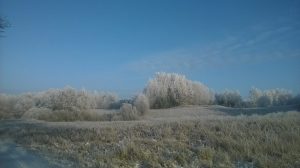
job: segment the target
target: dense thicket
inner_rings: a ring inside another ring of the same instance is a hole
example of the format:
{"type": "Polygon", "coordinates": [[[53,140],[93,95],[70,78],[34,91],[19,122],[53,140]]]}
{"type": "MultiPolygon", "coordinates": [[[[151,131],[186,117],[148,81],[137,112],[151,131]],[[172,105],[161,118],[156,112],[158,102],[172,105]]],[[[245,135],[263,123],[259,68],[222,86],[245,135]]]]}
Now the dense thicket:
{"type": "Polygon", "coordinates": [[[110,108],[112,104],[116,102],[118,98],[115,94],[109,93],[89,92],[85,90],[77,90],[70,87],[66,87],[62,89],[51,89],[44,92],[30,93],[23,94],[19,95],[10,95],[0,94],[0,118],[17,118],[21,117],[27,110],[30,115],[34,111],[69,111],[83,111],[89,109],[106,109],[110,108]]]}
{"type": "Polygon", "coordinates": [[[242,105],[242,101],[243,103],[242,97],[238,91],[232,91],[226,90],[225,92],[221,93],[216,93],[215,96],[215,100],[216,104],[229,107],[241,107],[242,105]]]}
{"type": "Polygon", "coordinates": [[[215,104],[221,105],[229,107],[263,107],[276,106],[293,105],[300,104],[299,94],[298,96],[293,96],[291,92],[284,89],[275,89],[265,90],[263,91],[259,89],[255,88],[251,88],[249,92],[249,96],[248,99],[244,100],[242,98],[238,91],[228,91],[228,90],[222,93],[216,93],[215,96],[215,104]]]}
{"type": "Polygon", "coordinates": [[[195,82],[187,79],[185,76],[174,73],[156,73],[155,77],[149,81],[145,89],[144,88],[144,93],[149,100],[150,106],[152,108],[165,108],[172,107],[180,105],[200,105],[209,104],[213,102],[214,97],[212,93],[208,87],[199,82],[195,82]]]}
{"type": "Polygon", "coordinates": [[[251,89],[249,92],[249,99],[253,106],[261,107],[274,106],[286,105],[293,104],[297,104],[297,98],[292,96],[291,92],[288,91],[284,89],[274,89],[262,91],[262,90],[255,88],[251,88],[251,89]]]}

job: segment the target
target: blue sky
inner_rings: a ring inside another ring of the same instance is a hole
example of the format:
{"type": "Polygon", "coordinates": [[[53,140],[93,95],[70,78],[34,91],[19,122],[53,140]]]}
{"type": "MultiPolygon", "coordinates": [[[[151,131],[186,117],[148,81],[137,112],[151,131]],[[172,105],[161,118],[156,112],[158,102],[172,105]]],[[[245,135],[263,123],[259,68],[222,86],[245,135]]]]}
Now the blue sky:
{"type": "Polygon", "coordinates": [[[216,91],[222,91],[226,89],[238,90],[245,96],[250,88],[254,86],[262,89],[275,88],[285,88],[297,93],[300,91],[300,1],[292,0],[206,1],[145,0],[127,1],[101,1],[91,0],[87,1],[63,0],[29,0],[25,1],[15,0],[0,0],[0,15],[5,17],[11,24],[0,39],[0,92],[9,93],[15,93],[44,90],[50,88],[59,88],[69,85],[80,89],[114,91],[123,96],[130,96],[142,90],[151,76],[160,71],[182,73],[190,79],[200,81],[216,91]]]}

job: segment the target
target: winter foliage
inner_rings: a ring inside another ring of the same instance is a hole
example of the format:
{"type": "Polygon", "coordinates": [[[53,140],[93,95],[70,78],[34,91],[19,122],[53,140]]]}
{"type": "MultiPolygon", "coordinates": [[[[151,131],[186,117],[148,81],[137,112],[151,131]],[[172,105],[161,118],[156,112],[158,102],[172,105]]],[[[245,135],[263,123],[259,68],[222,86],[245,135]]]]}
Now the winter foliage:
{"type": "Polygon", "coordinates": [[[241,107],[242,103],[242,101],[243,101],[241,96],[239,92],[238,91],[234,91],[226,90],[225,92],[221,93],[219,93],[215,94],[215,100],[216,104],[225,106],[230,107],[241,107]]]}
{"type": "Polygon", "coordinates": [[[291,92],[284,89],[278,89],[262,90],[255,88],[250,89],[248,99],[243,99],[239,92],[227,90],[220,93],[213,93],[208,87],[201,83],[189,80],[185,76],[174,73],[168,73],[160,72],[155,75],[153,79],[150,79],[143,92],[139,94],[131,99],[118,100],[118,95],[111,93],[99,92],[95,91],[93,92],[82,89],[78,90],[71,87],[67,87],[60,89],[50,89],[46,91],[33,93],[28,93],[17,95],[0,94],[0,119],[11,118],[27,118],[57,121],[90,120],[132,120],[144,115],[148,112],[150,108],[166,108],[184,105],[204,105],[215,104],[230,107],[264,107],[275,106],[298,105],[300,109],[300,95],[293,96],[291,92]],[[120,109],[117,114],[99,116],[95,111],[91,112],[91,109],[120,109]]]}
{"type": "Polygon", "coordinates": [[[248,100],[243,100],[241,96],[238,91],[232,91],[226,90],[225,92],[221,93],[216,93],[215,96],[215,103],[219,105],[230,107],[260,107],[279,106],[290,105],[299,104],[300,102],[296,100],[298,96],[294,97],[291,92],[284,89],[272,89],[263,91],[257,88],[252,88],[250,89],[249,94],[248,100]]]}
{"type": "Polygon", "coordinates": [[[138,95],[137,95],[134,100],[134,103],[133,103],[137,110],[141,115],[144,115],[148,111],[150,107],[148,98],[143,94],[142,93],[138,95]]]}
{"type": "Polygon", "coordinates": [[[120,109],[120,113],[122,118],[122,120],[134,120],[138,118],[138,112],[135,106],[132,105],[127,103],[123,103],[120,109]]]}
{"type": "Polygon", "coordinates": [[[213,102],[214,97],[212,93],[208,87],[199,82],[194,82],[189,80],[184,76],[179,74],[173,73],[167,73],[161,72],[163,73],[156,73],[155,77],[149,81],[145,89],[144,90],[144,94],[148,97],[151,108],[165,108],[177,106],[182,105],[200,105],[209,104],[213,102]]]}
{"type": "Polygon", "coordinates": [[[19,118],[23,116],[25,118],[37,118],[39,110],[42,115],[44,116],[49,113],[68,113],[67,115],[71,114],[71,112],[80,112],[85,111],[89,109],[106,109],[110,108],[111,104],[115,103],[119,99],[115,94],[109,93],[89,92],[83,89],[81,90],[77,90],[71,87],[66,87],[62,89],[50,89],[46,91],[42,92],[21,94],[22,95],[10,95],[0,94],[0,118],[19,118]]]}
{"type": "Polygon", "coordinates": [[[250,100],[253,105],[254,106],[263,107],[272,106],[276,106],[293,104],[293,95],[288,91],[284,89],[274,89],[262,91],[262,90],[255,88],[251,88],[251,89],[249,92],[249,96],[250,100]]]}

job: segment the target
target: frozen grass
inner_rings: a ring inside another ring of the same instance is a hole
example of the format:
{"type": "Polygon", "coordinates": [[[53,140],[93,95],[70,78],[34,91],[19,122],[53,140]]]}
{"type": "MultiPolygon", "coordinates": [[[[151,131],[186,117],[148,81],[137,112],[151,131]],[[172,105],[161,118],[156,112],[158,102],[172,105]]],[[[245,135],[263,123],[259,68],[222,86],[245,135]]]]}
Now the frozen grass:
{"type": "Polygon", "coordinates": [[[144,116],[144,120],[134,121],[92,122],[45,122],[35,121],[1,122],[0,125],[2,136],[6,132],[17,139],[19,143],[29,147],[37,149],[52,156],[58,160],[63,158],[73,161],[72,167],[193,167],[244,167],[248,166],[261,167],[300,167],[300,112],[271,113],[263,116],[259,115],[245,116],[247,115],[230,116],[228,112],[215,111],[216,107],[203,107],[189,106],[176,108],[160,110],[151,110],[144,116]],[[172,119],[172,115],[177,116],[172,119]],[[191,117],[183,117],[187,115],[191,117]]]}

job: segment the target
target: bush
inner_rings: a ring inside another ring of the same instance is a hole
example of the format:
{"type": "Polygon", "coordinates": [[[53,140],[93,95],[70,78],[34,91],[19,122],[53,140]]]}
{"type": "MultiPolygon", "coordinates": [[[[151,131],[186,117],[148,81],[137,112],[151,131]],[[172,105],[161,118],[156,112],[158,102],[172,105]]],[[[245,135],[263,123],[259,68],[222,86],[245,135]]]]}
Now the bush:
{"type": "Polygon", "coordinates": [[[138,113],[136,107],[132,106],[132,105],[127,103],[123,103],[120,109],[120,114],[122,118],[122,120],[134,120],[138,119],[138,113]]]}
{"type": "MultiPolygon", "coordinates": [[[[58,114],[58,110],[59,111],[64,114],[66,114],[71,111],[76,112],[80,111],[83,112],[87,111],[88,109],[103,108],[109,109],[111,105],[117,101],[117,97],[115,94],[107,93],[89,92],[85,90],[77,90],[70,87],[66,87],[62,89],[50,89],[46,91],[42,92],[32,93],[28,93],[20,95],[10,95],[0,94],[0,119],[13,118],[19,118],[23,116],[23,114],[29,111],[24,117],[37,116],[32,114],[38,111],[42,111],[42,113],[46,109],[53,111],[58,114]]],[[[72,115],[70,112],[68,115],[72,115]]],[[[81,113],[80,116],[84,116],[81,113]]],[[[54,114],[53,112],[49,114],[54,114]]]]}
{"type": "Polygon", "coordinates": [[[208,104],[213,101],[213,95],[208,88],[204,85],[198,82],[194,82],[186,79],[185,76],[174,73],[156,73],[154,79],[149,80],[148,84],[144,90],[144,94],[148,97],[151,108],[165,108],[188,104],[191,105],[197,105],[208,104]]]}
{"type": "Polygon", "coordinates": [[[18,97],[13,95],[0,94],[0,119],[8,119],[15,118],[19,116],[20,115],[15,112],[15,106],[18,100],[18,97]]]}
{"type": "Polygon", "coordinates": [[[249,93],[249,97],[254,107],[258,106],[258,107],[277,106],[293,104],[294,103],[294,99],[291,93],[288,91],[284,89],[273,89],[262,91],[256,88],[252,88],[249,93]]]}
{"type": "Polygon", "coordinates": [[[235,91],[231,91],[227,90],[227,91],[215,95],[215,100],[216,104],[229,107],[240,107],[242,106],[242,102],[243,102],[242,98],[239,92],[235,91]]]}
{"type": "Polygon", "coordinates": [[[84,111],[76,109],[68,110],[53,110],[46,108],[40,108],[34,107],[25,112],[22,117],[24,119],[35,119],[49,121],[101,121],[106,120],[106,115],[102,115],[95,113],[97,112],[89,111],[84,111]]]}
{"type": "Polygon", "coordinates": [[[35,106],[34,97],[34,95],[30,93],[26,93],[28,94],[23,94],[19,96],[18,97],[17,101],[14,107],[14,112],[15,112],[17,116],[16,117],[18,118],[22,116],[26,111],[35,106]]]}
{"type": "Polygon", "coordinates": [[[213,103],[215,98],[213,93],[212,93],[208,87],[203,84],[199,82],[192,82],[192,90],[193,92],[190,104],[195,105],[206,105],[211,104],[213,103]]]}
{"type": "Polygon", "coordinates": [[[66,87],[62,89],[50,89],[44,92],[37,93],[35,97],[35,103],[36,107],[44,108],[48,108],[52,110],[65,110],[70,109],[75,106],[77,106],[77,91],[74,89],[70,87],[66,87]]]}
{"type": "Polygon", "coordinates": [[[79,110],[92,109],[106,109],[110,108],[111,104],[115,102],[117,100],[117,96],[114,94],[107,93],[89,92],[85,90],[76,90],[70,87],[66,87],[62,89],[51,89],[45,92],[44,92],[37,94],[36,99],[36,106],[39,107],[44,107],[49,108],[53,110],[70,110],[73,108],[78,108],[79,110]]]}
{"type": "Polygon", "coordinates": [[[27,119],[39,119],[46,118],[46,116],[51,115],[52,112],[53,111],[47,108],[41,107],[43,108],[34,107],[30,109],[25,112],[22,116],[22,118],[27,119]]]}
{"type": "Polygon", "coordinates": [[[267,107],[272,105],[272,101],[271,97],[266,95],[261,95],[263,96],[259,97],[256,103],[257,106],[260,107],[267,107]]]}
{"type": "Polygon", "coordinates": [[[50,93],[50,98],[47,100],[50,100],[50,102],[46,103],[50,109],[55,110],[71,110],[75,108],[77,108],[81,110],[86,109],[87,109],[91,106],[88,98],[88,94],[84,91],[77,91],[74,89],[70,87],[67,87],[61,90],[54,90],[51,92],[50,93]]]}
{"type": "Polygon", "coordinates": [[[149,101],[147,97],[143,94],[140,94],[136,96],[134,100],[134,105],[139,113],[142,115],[144,115],[149,109],[149,101]]]}
{"type": "Polygon", "coordinates": [[[0,118],[6,119],[11,118],[20,118],[26,111],[35,106],[34,97],[34,95],[30,93],[26,93],[28,94],[23,94],[18,96],[16,95],[10,95],[0,94],[0,118]]]}
{"type": "Polygon", "coordinates": [[[118,96],[116,94],[110,93],[103,93],[95,92],[91,94],[91,98],[92,98],[94,104],[93,108],[100,109],[108,109],[112,108],[113,104],[115,104],[118,100],[118,96]]]}
{"type": "Polygon", "coordinates": [[[262,95],[263,97],[263,92],[257,88],[253,87],[252,87],[249,92],[249,99],[253,107],[256,107],[258,102],[258,100],[262,95]]]}

